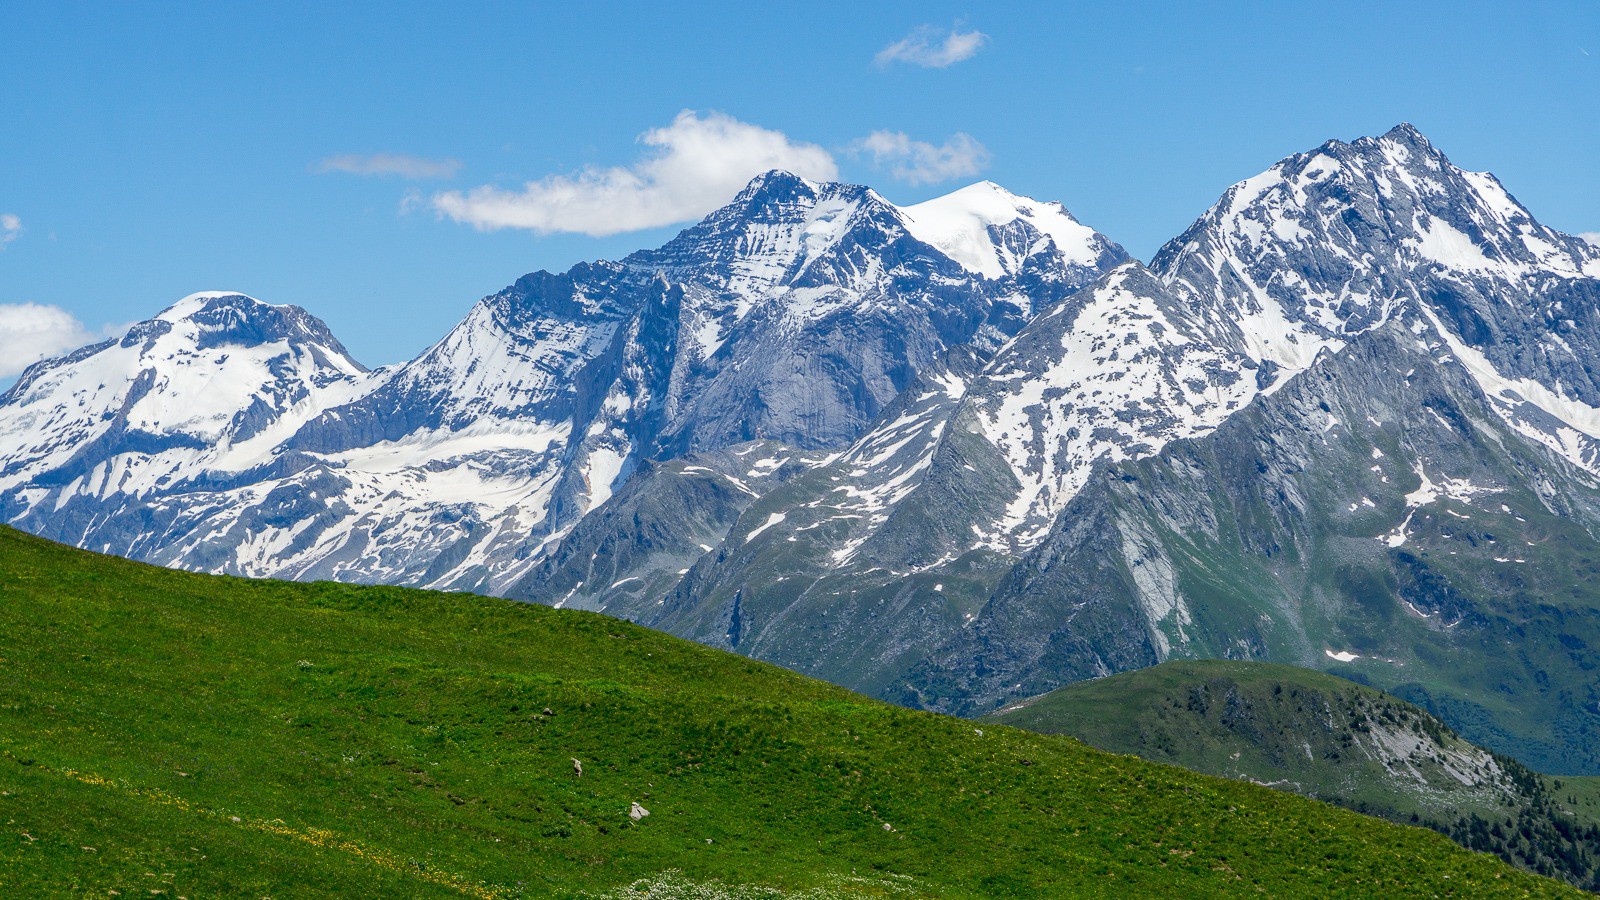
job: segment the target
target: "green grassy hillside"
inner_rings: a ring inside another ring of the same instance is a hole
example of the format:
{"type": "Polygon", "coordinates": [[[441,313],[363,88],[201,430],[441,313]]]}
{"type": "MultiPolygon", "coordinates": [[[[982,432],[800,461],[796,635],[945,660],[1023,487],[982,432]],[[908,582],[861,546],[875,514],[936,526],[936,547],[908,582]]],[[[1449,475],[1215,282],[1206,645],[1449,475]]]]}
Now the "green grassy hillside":
{"type": "Polygon", "coordinates": [[[1461,849],[1426,830],[1400,827],[1284,793],[1099,752],[1076,741],[894,708],[794,674],[595,615],[460,595],[327,584],[256,582],[181,573],[90,555],[0,528],[0,896],[61,896],[880,897],[1216,896],[1562,896],[1571,889],[1461,849]]]}
{"type": "Polygon", "coordinates": [[[1046,733],[1071,735],[1102,749],[1184,766],[1195,771],[1258,782],[1402,822],[1432,827],[1475,849],[1494,852],[1522,868],[1562,878],[1591,890],[1600,889],[1600,811],[1595,795],[1600,779],[1544,777],[1511,759],[1470,744],[1429,713],[1387,694],[1328,674],[1277,664],[1221,660],[1170,661],[1150,668],[1071,685],[990,716],[990,720],[1046,733]]]}

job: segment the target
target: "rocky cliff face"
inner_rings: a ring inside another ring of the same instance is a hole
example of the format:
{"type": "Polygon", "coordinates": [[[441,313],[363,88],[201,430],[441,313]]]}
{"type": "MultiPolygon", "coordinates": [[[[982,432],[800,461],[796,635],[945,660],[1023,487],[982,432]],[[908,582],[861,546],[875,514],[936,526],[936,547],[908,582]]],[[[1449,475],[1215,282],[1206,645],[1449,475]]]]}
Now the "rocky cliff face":
{"type": "Polygon", "coordinates": [[[1469,737],[1549,771],[1591,771],[1600,763],[1590,749],[1600,721],[1587,685],[1600,618],[1582,575],[1597,557],[1595,477],[1501,419],[1465,365],[1437,360],[1441,338],[1394,322],[1364,334],[1201,439],[1174,443],[1152,458],[1101,466],[1044,542],[1008,573],[972,624],[908,679],[902,699],[943,708],[980,710],[1073,681],[1183,657],[1263,658],[1346,672],[1438,711],[1469,737]],[[1520,699],[1510,709],[1500,700],[1508,690],[1520,699]]]}
{"type": "Polygon", "coordinates": [[[1600,352],[1589,323],[1600,302],[1600,248],[1542,225],[1490,174],[1460,170],[1410,125],[1400,125],[1381,137],[1329,142],[1316,150],[1287,158],[1266,172],[1236,185],[1187,231],[1158,252],[1150,267],[1176,290],[1211,308],[1205,316],[1219,337],[1288,374],[1306,367],[1318,354],[1408,312],[1426,319],[1484,387],[1499,411],[1520,429],[1588,468],[1594,464],[1592,408],[1598,403],[1592,362],[1600,352]],[[1566,429],[1545,415],[1581,426],[1566,429]]]}
{"type": "Polygon", "coordinates": [[[1016,197],[993,185],[979,185],[915,208],[897,209],[866,187],[813,184],[785,173],[770,173],[754,181],[734,202],[660,249],[629,257],[628,266],[694,286],[668,409],[669,420],[653,448],[659,457],[714,450],[751,440],[771,440],[802,449],[837,448],[856,438],[916,374],[950,347],[971,344],[990,350],[1016,333],[1034,313],[1069,295],[1126,256],[1117,246],[1077,222],[1061,207],[1016,197]]]}
{"type": "Polygon", "coordinates": [[[1087,289],[1035,318],[987,363],[973,354],[953,357],[901,397],[873,430],[842,454],[750,505],[726,542],[645,620],[704,641],[735,646],[727,622],[740,606],[742,647],[794,667],[872,687],[942,636],[954,635],[970,623],[996,578],[1043,535],[1099,459],[1147,455],[1175,438],[1202,433],[1245,405],[1254,390],[1253,361],[1208,342],[1165,287],[1136,263],[1126,263],[1087,289]]]}

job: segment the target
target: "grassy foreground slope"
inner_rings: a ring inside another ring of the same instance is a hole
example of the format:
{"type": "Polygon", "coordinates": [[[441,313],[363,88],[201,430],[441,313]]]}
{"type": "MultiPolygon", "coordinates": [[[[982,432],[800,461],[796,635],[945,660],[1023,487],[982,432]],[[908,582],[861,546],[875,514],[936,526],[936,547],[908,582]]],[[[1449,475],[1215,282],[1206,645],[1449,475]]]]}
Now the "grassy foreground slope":
{"type": "Polygon", "coordinates": [[[74,550],[0,529],[0,896],[444,896],[1013,897],[1261,894],[1267,896],[1562,896],[1571,889],[1455,847],[1436,833],[1386,823],[1287,794],[1103,753],[1068,739],[897,709],[785,671],[592,614],[405,589],[246,581],[174,572],[74,550]]]}
{"type": "Polygon", "coordinates": [[[1589,890],[1600,890],[1600,811],[1594,793],[1600,778],[1551,778],[1468,742],[1426,711],[1375,689],[1328,674],[1286,665],[1228,660],[1176,660],[1143,669],[1070,685],[989,716],[988,720],[1046,733],[1072,735],[1095,747],[1221,776],[1251,780],[1401,822],[1431,827],[1478,851],[1492,852],[1522,868],[1563,879],[1589,890]]]}

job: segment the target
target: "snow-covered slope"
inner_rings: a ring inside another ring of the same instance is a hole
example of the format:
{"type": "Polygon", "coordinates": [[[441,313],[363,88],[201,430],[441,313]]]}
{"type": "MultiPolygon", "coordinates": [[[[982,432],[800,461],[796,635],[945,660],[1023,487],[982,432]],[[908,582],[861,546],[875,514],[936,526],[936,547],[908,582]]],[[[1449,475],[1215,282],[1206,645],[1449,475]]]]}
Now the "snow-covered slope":
{"type": "Polygon", "coordinates": [[[1033,546],[1084,482],[1091,466],[1102,457],[1114,461],[1152,454],[1171,440],[1204,434],[1250,401],[1256,390],[1254,360],[1211,341],[1190,310],[1137,263],[1128,263],[1107,275],[1081,303],[1066,304],[1036,319],[984,372],[969,401],[985,438],[1001,452],[1020,485],[1016,496],[1009,501],[1006,516],[985,536],[1000,549],[1017,550],[1033,546]]]}
{"type": "MultiPolygon", "coordinates": [[[[1581,461],[1579,440],[1598,420],[1564,386],[1560,360],[1600,360],[1600,352],[1552,318],[1563,309],[1580,321],[1594,321],[1592,250],[1538,224],[1489,176],[1459,171],[1408,126],[1381,137],[1329,143],[1235,187],[1147,269],[1130,262],[1032,318],[1017,336],[965,367],[929,368],[848,451],[751,502],[670,593],[636,608],[618,600],[612,611],[872,691],[886,691],[918,653],[989,618],[988,600],[1018,562],[1045,567],[1060,561],[1040,548],[1099,469],[1151,456],[1176,442],[1204,440],[1213,430],[1376,329],[1409,336],[1409,350],[1441,364],[1460,359],[1508,422],[1546,446],[1581,461]],[[1451,221],[1485,259],[1509,260],[1490,271],[1469,253],[1446,254],[1429,241],[1451,221]],[[1558,368],[1538,369],[1538,356],[1556,360],[1558,368]]],[[[1124,552],[1143,612],[1126,623],[1150,634],[1151,653],[1187,652],[1185,599],[1179,587],[1162,580],[1172,565],[1138,551],[1155,539],[1137,522],[1084,533],[1084,552],[1124,552]]],[[[968,189],[942,230],[921,227],[922,240],[956,249],[985,204],[968,189]]],[[[1321,411],[1313,442],[1371,425],[1321,411]]],[[[968,269],[1003,272],[1004,255],[961,255],[968,269]]],[[[1022,592],[1005,612],[1027,620],[1029,609],[1056,609],[1022,592]]],[[[995,664],[994,682],[1027,674],[995,664]]],[[[611,603],[601,585],[584,588],[599,603],[611,603]]],[[[988,651],[1005,660],[1012,649],[997,645],[988,651]]]]}
{"type": "Polygon", "coordinates": [[[1600,315],[1594,248],[1541,225],[1491,176],[1459,170],[1409,126],[1378,137],[1328,143],[1235,186],[1189,230],[1158,253],[1149,268],[1214,345],[1255,364],[1254,400],[1214,428],[1148,456],[1104,457],[1035,547],[999,578],[966,625],[898,679],[879,675],[884,696],[953,711],[981,710],[1075,680],[1184,657],[1243,657],[1333,668],[1425,700],[1465,733],[1550,771],[1599,772],[1600,718],[1587,694],[1600,598],[1588,582],[1600,520],[1600,481],[1595,478],[1594,372],[1600,361],[1592,324],[1600,315]]]}
{"type": "Polygon", "coordinates": [[[1039,253],[1055,255],[1068,267],[1098,269],[1109,242],[1104,237],[1078,222],[1061,204],[1020,197],[987,180],[919,204],[899,208],[913,237],[932,245],[970,271],[992,279],[1018,274],[1027,259],[1039,253]]]}
{"type": "Polygon", "coordinates": [[[313,416],[376,388],[388,373],[371,373],[354,361],[321,322],[298,308],[270,305],[237,293],[200,293],[184,298],[152,319],[132,327],[121,340],[109,340],[30,367],[0,399],[0,485],[9,519],[34,506],[46,506],[52,519],[72,518],[69,511],[119,494],[141,499],[209,472],[220,479],[272,463],[284,441],[313,416]]]}

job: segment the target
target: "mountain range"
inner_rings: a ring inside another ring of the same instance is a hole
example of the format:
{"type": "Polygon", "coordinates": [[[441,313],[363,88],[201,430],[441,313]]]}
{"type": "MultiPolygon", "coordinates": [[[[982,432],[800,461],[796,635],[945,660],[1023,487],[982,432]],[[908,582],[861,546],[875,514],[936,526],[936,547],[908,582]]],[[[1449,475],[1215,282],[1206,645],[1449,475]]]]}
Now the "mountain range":
{"type": "Polygon", "coordinates": [[[1385,689],[1441,717],[1465,737],[1551,774],[1600,774],[1600,597],[1590,576],[1600,562],[1600,248],[1542,225],[1491,175],[1460,170],[1408,124],[1377,137],[1328,142],[1238,184],[1144,265],[1055,205],[982,183],[922,204],[897,208],[869,188],[764,173],[725,206],[658,249],[527,277],[477,304],[443,340],[409,363],[368,371],[309,313],[229,293],[194,294],[117,338],[32,367],[0,398],[0,519],[47,538],[168,566],[238,575],[398,584],[478,592],[605,612],[920,708],[977,715],[1076,681],[1192,656],[1263,659],[1321,668],[1385,689]]]}

